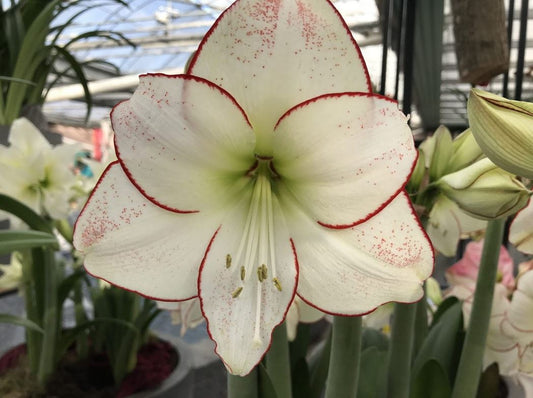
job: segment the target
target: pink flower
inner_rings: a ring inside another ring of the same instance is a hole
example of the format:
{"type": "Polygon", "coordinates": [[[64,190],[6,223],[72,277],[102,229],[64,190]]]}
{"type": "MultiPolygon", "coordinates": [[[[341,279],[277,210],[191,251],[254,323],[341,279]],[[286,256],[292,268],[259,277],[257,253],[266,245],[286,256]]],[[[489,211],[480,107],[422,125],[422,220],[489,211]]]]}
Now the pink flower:
{"type": "MultiPolygon", "coordinates": [[[[484,241],[482,240],[477,242],[473,241],[468,243],[465,251],[463,257],[446,271],[446,277],[451,286],[461,285],[473,291],[479,271],[484,241]]],[[[501,245],[498,266],[498,282],[504,285],[510,292],[514,287],[515,283],[513,274],[514,266],[513,261],[505,247],[501,245]]]]}

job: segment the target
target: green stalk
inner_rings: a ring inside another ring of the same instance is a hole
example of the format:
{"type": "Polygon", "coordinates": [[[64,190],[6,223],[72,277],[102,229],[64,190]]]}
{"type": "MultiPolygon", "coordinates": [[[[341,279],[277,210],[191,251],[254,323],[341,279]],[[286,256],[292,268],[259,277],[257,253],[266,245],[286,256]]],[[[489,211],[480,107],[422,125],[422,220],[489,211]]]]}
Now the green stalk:
{"type": "Polygon", "coordinates": [[[44,301],[43,324],[44,334],[38,373],[37,378],[40,384],[44,385],[48,379],[54,372],[56,360],[55,356],[58,337],[58,333],[60,312],[58,308],[57,283],[57,270],[53,251],[46,249],[44,251],[44,301]]]}
{"type": "Polygon", "coordinates": [[[278,397],[289,398],[292,396],[291,374],[289,352],[289,347],[287,337],[286,325],[283,323],[275,328],[272,335],[272,342],[269,350],[266,356],[266,365],[267,371],[276,391],[278,397]]]}
{"type": "Polygon", "coordinates": [[[249,374],[243,377],[238,376],[228,373],[227,382],[227,398],[258,398],[258,380],[257,367],[255,367],[249,374]]]}
{"type": "Polygon", "coordinates": [[[452,398],[476,398],[477,391],[482,370],[482,363],[490,319],[495,285],[497,276],[499,253],[504,231],[505,219],[497,219],[489,222],[487,227],[481,261],[470,319],[453,390],[452,398]]]}
{"type": "MultiPolygon", "coordinates": [[[[36,304],[36,292],[34,274],[34,256],[43,249],[34,249],[30,253],[29,251],[23,252],[23,256],[21,261],[22,265],[24,280],[24,300],[27,319],[42,327],[42,320],[39,314],[36,304]]],[[[26,340],[27,354],[29,363],[30,371],[33,375],[36,375],[38,370],[39,364],[40,351],[42,344],[42,335],[36,331],[26,328],[26,340]]]]}
{"type": "Polygon", "coordinates": [[[387,396],[391,398],[408,398],[410,394],[410,385],[412,358],[414,339],[415,323],[417,304],[410,304],[396,303],[392,322],[388,370],[387,396]]]}
{"type": "Polygon", "coordinates": [[[335,316],[333,322],[331,351],[325,398],[355,398],[357,393],[360,361],[360,357],[362,333],[362,317],[349,317],[335,316]]]}

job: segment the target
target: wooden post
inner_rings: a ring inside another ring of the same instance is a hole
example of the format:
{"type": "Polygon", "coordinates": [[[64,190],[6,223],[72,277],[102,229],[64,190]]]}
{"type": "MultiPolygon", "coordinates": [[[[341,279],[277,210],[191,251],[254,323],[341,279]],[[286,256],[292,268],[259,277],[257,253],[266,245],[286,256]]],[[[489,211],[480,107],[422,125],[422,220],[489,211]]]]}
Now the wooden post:
{"type": "Polygon", "coordinates": [[[451,0],[452,5],[456,53],[461,81],[473,84],[484,84],[494,77],[509,69],[509,56],[504,0],[451,0]]]}

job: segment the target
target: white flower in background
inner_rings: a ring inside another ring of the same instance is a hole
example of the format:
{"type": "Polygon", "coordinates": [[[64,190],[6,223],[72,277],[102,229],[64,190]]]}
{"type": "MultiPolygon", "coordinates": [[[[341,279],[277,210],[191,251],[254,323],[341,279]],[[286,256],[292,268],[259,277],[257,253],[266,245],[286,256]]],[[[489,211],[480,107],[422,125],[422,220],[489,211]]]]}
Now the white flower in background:
{"type": "Polygon", "coordinates": [[[69,201],[73,193],[72,189],[76,182],[76,178],[72,171],[75,153],[80,149],[78,145],[60,145],[52,147],[34,125],[25,118],[21,118],[14,121],[11,127],[8,140],[9,147],[0,146],[0,193],[8,195],[25,204],[39,214],[49,216],[55,219],[62,219],[68,215],[70,208],[69,201]]]}
{"type": "Polygon", "coordinates": [[[519,251],[530,254],[533,254],[533,200],[530,200],[529,204],[516,215],[511,225],[509,233],[509,240],[519,251]]]}
{"type": "Polygon", "coordinates": [[[15,252],[11,254],[11,263],[8,265],[0,265],[0,270],[2,274],[0,277],[0,292],[2,292],[14,289],[18,289],[22,286],[23,276],[22,269],[22,265],[20,257],[20,253],[15,252]]]}

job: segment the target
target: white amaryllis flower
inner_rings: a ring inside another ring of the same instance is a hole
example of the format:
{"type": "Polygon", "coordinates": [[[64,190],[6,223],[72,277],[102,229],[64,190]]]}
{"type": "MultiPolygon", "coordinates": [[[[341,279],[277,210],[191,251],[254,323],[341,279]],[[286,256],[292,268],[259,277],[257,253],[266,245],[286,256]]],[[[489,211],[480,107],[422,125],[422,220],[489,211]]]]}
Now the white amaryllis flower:
{"type": "Polygon", "coordinates": [[[76,145],[59,145],[53,148],[40,132],[31,122],[23,117],[14,121],[11,127],[8,140],[10,147],[0,146],[0,192],[15,198],[30,207],[37,213],[47,215],[55,219],[65,218],[69,212],[69,200],[73,193],[72,189],[76,182],[75,177],[71,170],[74,159],[74,155],[80,148],[76,145]]]}
{"type": "Polygon", "coordinates": [[[395,101],[370,93],[370,81],[359,50],[344,22],[328,0],[295,1],[239,0],[224,12],[202,41],[187,75],[169,76],[154,74],[141,76],[140,85],[131,99],[116,106],[112,113],[118,160],[105,171],[76,224],[74,236],[75,247],[86,254],[85,266],[89,272],[112,283],[163,301],[182,301],[198,296],[211,338],[216,342],[216,351],[232,374],[245,375],[259,362],[269,346],[273,329],[283,321],[296,294],[314,307],[331,314],[361,315],[388,301],[414,302],[423,295],[422,281],[431,274],[434,253],[403,189],[417,156],[411,132],[395,101]]]}
{"type": "Polygon", "coordinates": [[[510,301],[502,299],[492,311],[492,317],[485,354],[486,366],[493,362],[498,362],[501,375],[526,374],[533,375],[533,319],[531,315],[533,311],[533,271],[528,271],[518,278],[517,287],[510,301]]]}

